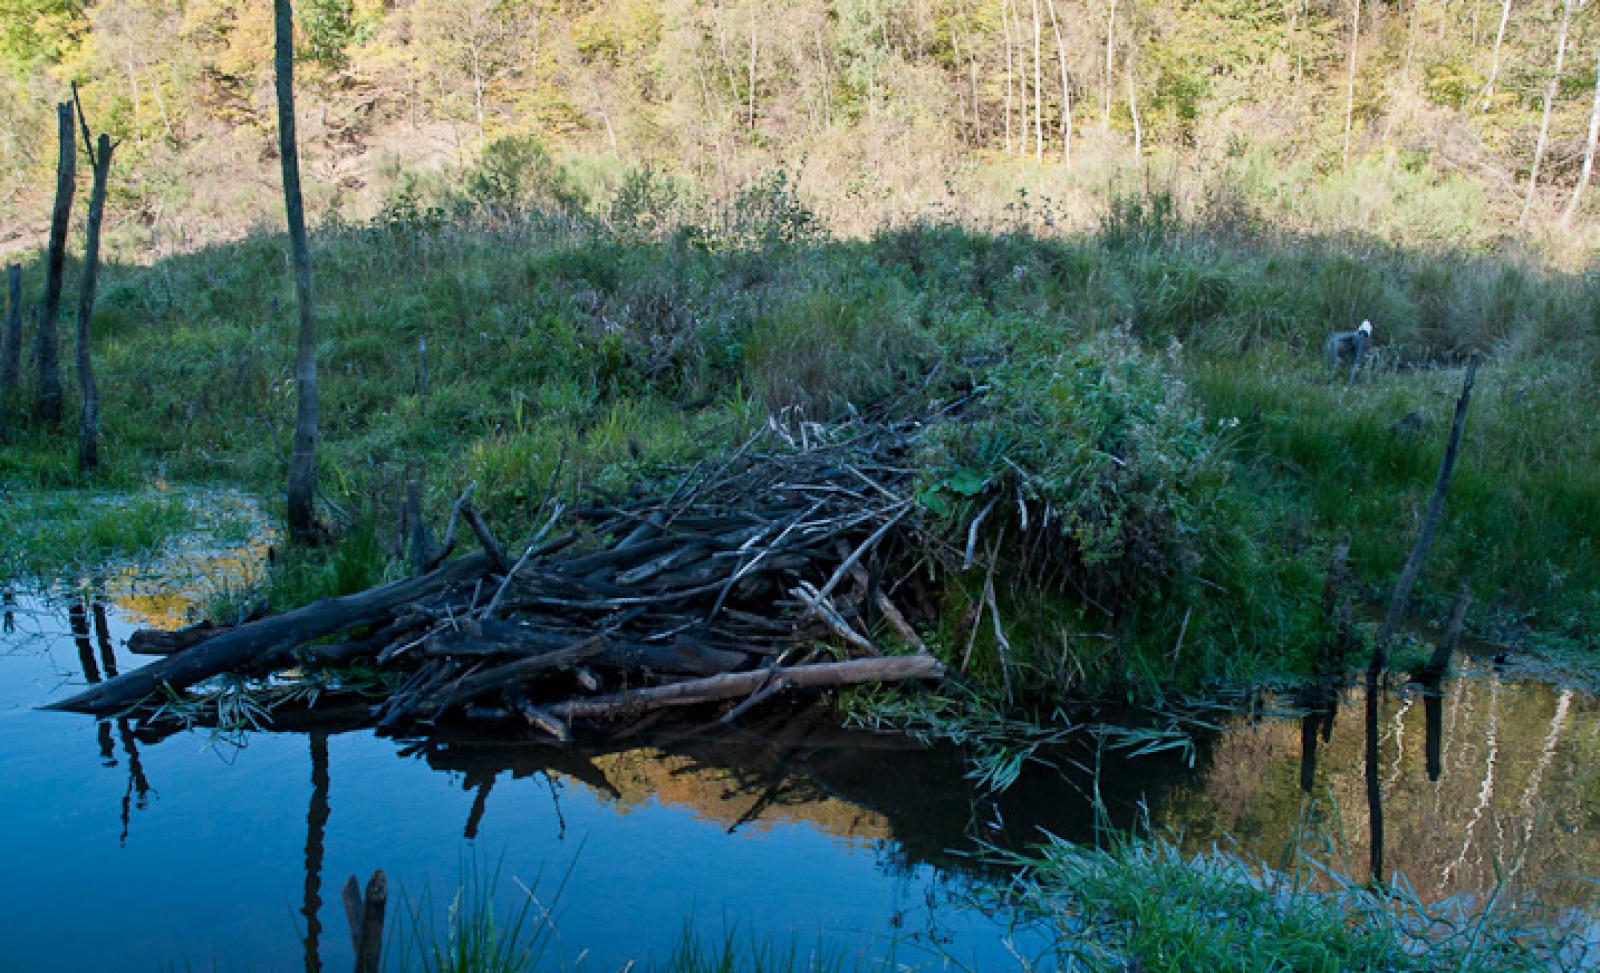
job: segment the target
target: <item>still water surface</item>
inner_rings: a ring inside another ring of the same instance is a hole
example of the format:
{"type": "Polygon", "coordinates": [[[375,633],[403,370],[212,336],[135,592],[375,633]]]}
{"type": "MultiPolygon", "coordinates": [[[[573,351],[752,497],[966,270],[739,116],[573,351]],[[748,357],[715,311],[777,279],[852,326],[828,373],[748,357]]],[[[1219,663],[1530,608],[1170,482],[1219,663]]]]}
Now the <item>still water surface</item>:
{"type": "MultiPolygon", "coordinates": [[[[81,684],[146,662],[122,646],[135,627],[180,624],[196,612],[206,585],[247,583],[255,551],[183,559],[185,572],[120,570],[70,586],[8,593],[0,655],[0,847],[20,899],[0,911],[0,970],[349,969],[352,957],[338,891],[348,876],[386,870],[393,898],[448,900],[465,872],[499,872],[503,904],[531,886],[554,914],[555,950],[570,968],[609,971],[667,953],[689,925],[714,939],[733,929],[854,958],[895,957],[910,968],[1011,969],[1048,946],[1047,932],[975,903],[975,884],[996,874],[972,853],[980,841],[1020,849],[1046,832],[1092,841],[1088,746],[1048,754],[1000,797],[980,793],[959,750],[840,730],[814,719],[771,718],[740,731],[694,731],[573,750],[493,739],[395,740],[364,732],[217,737],[201,730],[157,739],[127,724],[35,710],[81,684]]],[[[1351,876],[1403,873],[1427,901],[1481,899],[1502,880],[1511,895],[1536,894],[1560,915],[1600,905],[1600,712],[1592,695],[1471,661],[1438,697],[1400,686],[1381,689],[1369,711],[1360,686],[1318,714],[1238,713],[1198,739],[1193,765],[1175,753],[1130,760],[1102,756],[1101,790],[1117,826],[1147,822],[1197,851],[1220,845],[1289,868],[1303,852],[1351,876]]]]}

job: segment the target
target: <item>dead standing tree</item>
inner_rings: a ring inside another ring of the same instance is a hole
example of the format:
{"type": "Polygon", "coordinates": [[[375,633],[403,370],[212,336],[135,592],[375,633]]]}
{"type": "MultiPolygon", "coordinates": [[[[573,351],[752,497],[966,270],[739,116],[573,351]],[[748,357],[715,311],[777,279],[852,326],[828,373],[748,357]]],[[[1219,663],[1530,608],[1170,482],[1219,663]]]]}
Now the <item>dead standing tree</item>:
{"type": "Polygon", "coordinates": [[[8,289],[8,306],[4,334],[0,341],[0,441],[6,437],[6,410],[19,382],[22,312],[21,265],[13,264],[7,267],[8,289]]]}
{"type": "Polygon", "coordinates": [[[91,143],[91,134],[74,84],[73,96],[88,158],[92,167],[93,179],[88,213],[87,236],[77,321],[77,374],[81,395],[78,450],[78,468],[83,472],[98,469],[99,396],[91,358],[91,325],[95,301],[99,264],[100,233],[112,154],[115,147],[108,135],[101,133],[97,145],[91,143]]]}
{"type": "Polygon", "coordinates": [[[290,0],[274,0],[275,24],[275,74],[279,129],[279,145],[288,228],[299,318],[296,363],[297,406],[287,492],[288,527],[292,539],[300,543],[316,543],[323,535],[314,510],[318,410],[316,336],[311,274],[296,142],[293,84],[293,21],[290,0]]]}
{"type": "Polygon", "coordinates": [[[59,149],[56,193],[48,245],[46,287],[42,311],[36,336],[36,353],[38,364],[38,384],[35,411],[41,421],[54,424],[61,419],[63,396],[59,372],[59,350],[58,327],[63,281],[66,241],[75,186],[75,139],[72,104],[64,102],[57,105],[59,149]]]}

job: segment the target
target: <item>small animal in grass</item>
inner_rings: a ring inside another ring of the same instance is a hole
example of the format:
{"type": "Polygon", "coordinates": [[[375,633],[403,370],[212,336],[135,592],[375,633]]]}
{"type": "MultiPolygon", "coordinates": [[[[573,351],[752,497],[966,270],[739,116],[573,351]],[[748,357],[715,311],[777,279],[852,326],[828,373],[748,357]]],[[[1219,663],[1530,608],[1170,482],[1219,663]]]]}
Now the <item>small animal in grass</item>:
{"type": "Polygon", "coordinates": [[[1347,366],[1353,369],[1359,366],[1372,341],[1373,327],[1370,320],[1364,320],[1355,330],[1334,332],[1325,342],[1325,356],[1330,367],[1340,367],[1347,366]]]}
{"type": "Polygon", "coordinates": [[[1413,436],[1420,432],[1425,427],[1426,422],[1421,412],[1413,410],[1391,424],[1391,430],[1394,434],[1402,436],[1413,436]]]}

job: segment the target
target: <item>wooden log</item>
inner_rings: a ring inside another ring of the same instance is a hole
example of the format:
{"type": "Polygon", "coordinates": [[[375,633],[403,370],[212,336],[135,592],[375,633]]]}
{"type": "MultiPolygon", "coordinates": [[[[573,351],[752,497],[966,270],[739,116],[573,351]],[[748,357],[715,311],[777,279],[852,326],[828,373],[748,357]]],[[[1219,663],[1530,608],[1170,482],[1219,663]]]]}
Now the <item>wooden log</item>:
{"type": "Polygon", "coordinates": [[[186,651],[124,674],[77,695],[48,705],[47,709],[106,714],[130,708],[164,687],[180,690],[215,675],[247,665],[268,652],[289,648],[354,627],[378,622],[401,606],[434,594],[454,584],[482,577],[492,564],[488,555],[475,555],[452,562],[421,578],[401,580],[358,594],[323,600],[303,608],[237,627],[186,651]]]}
{"type": "Polygon", "coordinates": [[[488,693],[520,686],[535,677],[552,671],[570,667],[596,656],[605,646],[605,635],[595,635],[561,649],[521,659],[469,674],[453,684],[434,693],[415,708],[415,712],[425,715],[434,715],[456,705],[466,704],[488,693]]]}
{"type": "Polygon", "coordinates": [[[767,669],[725,674],[663,686],[643,688],[604,696],[569,700],[544,708],[550,716],[564,720],[602,720],[639,714],[663,708],[686,706],[746,697],[758,691],[771,679],[781,678],[795,688],[829,688],[856,684],[943,679],[946,668],[934,657],[922,655],[870,658],[781,668],[777,672],[767,669]]]}

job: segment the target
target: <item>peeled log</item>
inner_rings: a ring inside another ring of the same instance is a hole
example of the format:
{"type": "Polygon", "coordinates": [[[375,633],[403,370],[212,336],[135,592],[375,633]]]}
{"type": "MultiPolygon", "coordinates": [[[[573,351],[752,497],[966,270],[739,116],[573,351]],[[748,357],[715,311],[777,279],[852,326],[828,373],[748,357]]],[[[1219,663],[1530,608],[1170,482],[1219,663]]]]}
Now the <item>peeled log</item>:
{"type": "Polygon", "coordinates": [[[939,680],[945,677],[945,667],[933,655],[890,656],[726,674],[662,686],[645,688],[599,697],[574,699],[544,708],[545,713],[562,720],[603,719],[624,715],[633,716],[653,710],[740,698],[760,691],[769,680],[783,679],[796,688],[825,688],[867,683],[883,683],[914,680],[939,680]]]}
{"type": "Polygon", "coordinates": [[[362,593],[319,601],[303,608],[234,628],[183,651],[99,684],[75,696],[49,704],[46,709],[105,714],[120,712],[138,703],[166,686],[178,691],[223,672],[239,669],[276,650],[283,650],[360,625],[368,625],[384,620],[396,609],[443,590],[453,584],[483,576],[493,564],[488,554],[476,554],[450,563],[422,577],[394,582],[362,593]]]}

